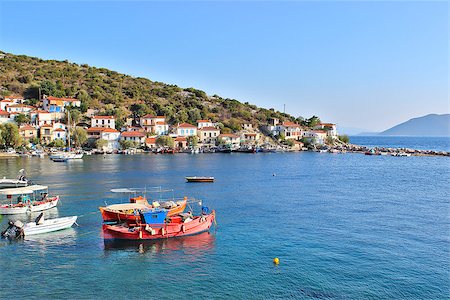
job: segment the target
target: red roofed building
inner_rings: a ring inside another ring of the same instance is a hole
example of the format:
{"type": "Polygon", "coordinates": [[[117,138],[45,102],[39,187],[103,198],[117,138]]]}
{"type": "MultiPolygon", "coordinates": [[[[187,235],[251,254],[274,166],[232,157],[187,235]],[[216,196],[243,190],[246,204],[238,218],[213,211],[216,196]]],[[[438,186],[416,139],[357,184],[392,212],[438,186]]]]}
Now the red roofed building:
{"type": "Polygon", "coordinates": [[[216,145],[218,138],[220,134],[220,129],[219,129],[215,127],[209,127],[205,126],[198,129],[197,132],[200,142],[204,144],[216,145]]]}
{"type": "Polygon", "coordinates": [[[102,127],[115,128],[115,118],[112,116],[93,116],[91,119],[91,127],[102,127]]]}
{"type": "Polygon", "coordinates": [[[313,129],[318,130],[322,130],[326,131],[327,135],[332,137],[336,137],[338,136],[336,124],[328,123],[321,123],[313,127],[313,129]]]}
{"type": "Polygon", "coordinates": [[[181,136],[185,137],[189,136],[193,136],[197,135],[197,127],[191,124],[186,123],[182,123],[177,125],[177,136],[181,136]]]}
{"type": "Polygon", "coordinates": [[[30,125],[26,124],[27,125],[24,125],[19,128],[19,132],[22,137],[27,140],[34,138],[37,138],[37,129],[34,127],[30,125]]]}
{"type": "Polygon", "coordinates": [[[180,149],[184,149],[188,147],[187,138],[185,137],[179,137],[181,136],[174,138],[174,144],[175,148],[180,149]]]}
{"type": "Polygon", "coordinates": [[[142,132],[132,131],[126,131],[121,133],[120,140],[128,141],[132,141],[138,144],[139,145],[141,145],[145,143],[145,140],[146,134],[142,132]]]}
{"type": "Polygon", "coordinates": [[[209,120],[197,120],[197,125],[198,129],[200,129],[204,127],[215,127],[216,124],[215,124],[209,120]]]}
{"type": "Polygon", "coordinates": [[[2,110],[0,110],[0,124],[9,123],[9,122],[13,122],[13,119],[10,118],[10,114],[6,111],[2,110]]]}
{"type": "Polygon", "coordinates": [[[93,142],[94,142],[99,139],[102,139],[108,141],[107,145],[103,147],[102,151],[111,151],[116,150],[119,148],[119,144],[120,132],[113,128],[105,127],[90,127],[92,128],[88,128],[87,132],[88,134],[88,138],[93,142]]]}
{"type": "Polygon", "coordinates": [[[154,137],[150,137],[145,139],[145,145],[149,148],[156,148],[156,138],[154,137]]]}
{"type": "Polygon", "coordinates": [[[169,130],[169,125],[166,123],[165,116],[154,116],[149,114],[140,118],[140,123],[141,127],[143,127],[146,132],[150,132],[155,134],[158,135],[167,135],[169,130]]]}
{"type": "Polygon", "coordinates": [[[43,106],[44,110],[51,112],[62,113],[65,111],[65,107],[69,106],[76,107],[80,107],[81,105],[81,101],[73,98],[60,98],[49,96],[44,96],[43,102],[43,106]]]}

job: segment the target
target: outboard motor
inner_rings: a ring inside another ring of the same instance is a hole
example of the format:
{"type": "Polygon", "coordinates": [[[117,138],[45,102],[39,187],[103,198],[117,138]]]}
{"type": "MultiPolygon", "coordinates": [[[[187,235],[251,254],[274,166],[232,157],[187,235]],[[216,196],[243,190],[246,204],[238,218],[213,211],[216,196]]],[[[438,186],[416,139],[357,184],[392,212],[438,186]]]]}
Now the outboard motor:
{"type": "Polygon", "coordinates": [[[5,238],[11,240],[15,240],[23,238],[24,235],[23,230],[23,224],[21,221],[17,221],[13,222],[12,221],[8,222],[8,228],[4,231],[1,234],[2,238],[5,238]]]}

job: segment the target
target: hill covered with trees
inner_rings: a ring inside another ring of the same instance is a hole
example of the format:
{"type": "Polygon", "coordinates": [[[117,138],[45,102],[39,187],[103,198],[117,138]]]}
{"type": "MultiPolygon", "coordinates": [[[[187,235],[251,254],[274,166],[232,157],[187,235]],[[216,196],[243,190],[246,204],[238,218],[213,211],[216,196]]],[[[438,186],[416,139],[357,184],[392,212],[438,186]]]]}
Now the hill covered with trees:
{"type": "MultiPolygon", "coordinates": [[[[234,99],[225,99],[217,95],[209,96],[203,91],[193,88],[184,88],[139,77],[135,77],[123,74],[103,68],[92,67],[85,64],[77,64],[66,61],[46,60],[28,56],[11,54],[0,51],[0,95],[21,94],[32,102],[38,102],[39,96],[44,94],[59,97],[73,97],[81,100],[83,113],[89,108],[98,109],[101,115],[115,115],[119,127],[123,124],[126,117],[131,116],[139,117],[146,114],[165,115],[168,121],[173,124],[187,122],[194,124],[199,119],[210,119],[214,122],[221,122],[223,132],[240,130],[243,123],[251,123],[255,126],[266,124],[269,118],[275,117],[287,121],[296,121],[304,125],[310,125],[308,120],[291,116],[272,109],[261,108],[246,102],[242,103],[234,99]]],[[[319,119],[315,116],[311,121],[319,119]]]]}

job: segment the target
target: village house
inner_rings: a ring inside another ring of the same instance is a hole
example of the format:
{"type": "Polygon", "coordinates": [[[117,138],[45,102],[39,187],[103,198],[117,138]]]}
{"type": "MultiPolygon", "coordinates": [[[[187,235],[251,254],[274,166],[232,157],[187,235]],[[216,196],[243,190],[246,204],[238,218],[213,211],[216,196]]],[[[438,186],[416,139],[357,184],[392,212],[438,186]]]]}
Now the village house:
{"type": "Polygon", "coordinates": [[[335,138],[338,136],[336,124],[328,123],[321,123],[313,127],[313,129],[318,130],[323,130],[327,132],[327,135],[332,137],[335,138]]]}
{"type": "Polygon", "coordinates": [[[53,126],[50,124],[46,124],[42,126],[41,126],[39,130],[40,132],[40,140],[41,144],[49,144],[53,139],[53,126]]]}
{"type": "Polygon", "coordinates": [[[128,141],[132,141],[136,143],[137,145],[141,145],[145,143],[146,134],[142,132],[132,131],[121,132],[120,140],[128,141]]]}
{"type": "Polygon", "coordinates": [[[147,132],[149,132],[153,133],[157,135],[167,135],[169,131],[169,125],[166,123],[165,116],[154,116],[150,114],[149,114],[140,118],[140,124],[143,129],[147,132]]]}
{"type": "Polygon", "coordinates": [[[193,136],[197,135],[197,127],[193,125],[186,123],[182,123],[177,125],[177,136],[187,137],[189,136],[193,136]]]}
{"type": "Polygon", "coordinates": [[[181,149],[186,149],[188,146],[187,138],[182,136],[181,136],[174,138],[174,146],[175,148],[180,150],[181,149]]]}
{"type": "Polygon", "coordinates": [[[60,98],[49,96],[48,97],[44,96],[43,101],[43,109],[49,112],[54,112],[61,113],[65,112],[65,107],[71,106],[74,107],[80,107],[81,105],[81,101],[73,98],[60,98]]]}
{"type": "Polygon", "coordinates": [[[292,122],[283,122],[281,126],[279,126],[279,129],[280,133],[284,134],[286,140],[292,139],[293,140],[300,140],[302,137],[303,132],[302,128],[299,124],[292,122]]]}
{"type": "Polygon", "coordinates": [[[198,129],[204,128],[205,127],[215,127],[215,124],[209,120],[197,120],[197,125],[198,129]]]}
{"type": "Polygon", "coordinates": [[[314,144],[325,144],[325,141],[327,136],[327,132],[322,130],[308,130],[310,131],[305,131],[302,136],[310,142],[314,144]]]}
{"type": "Polygon", "coordinates": [[[199,139],[199,141],[203,144],[217,145],[216,144],[218,140],[218,136],[220,135],[220,129],[218,129],[214,127],[208,127],[204,126],[206,127],[201,127],[197,132],[199,139]]]}
{"type": "Polygon", "coordinates": [[[115,120],[114,116],[93,116],[91,119],[91,127],[97,127],[110,128],[115,129],[115,120]]]}
{"type": "Polygon", "coordinates": [[[38,110],[31,113],[31,122],[39,127],[48,124],[53,124],[57,119],[57,117],[55,113],[51,113],[46,111],[40,110],[38,110]]]}
{"type": "Polygon", "coordinates": [[[132,131],[141,132],[145,132],[144,128],[136,126],[126,126],[124,131],[132,131]]]}
{"type": "Polygon", "coordinates": [[[241,134],[241,142],[249,144],[256,144],[260,137],[259,133],[251,133],[245,132],[241,134]]]}
{"type": "Polygon", "coordinates": [[[240,146],[240,137],[234,134],[220,134],[218,137],[219,141],[220,141],[224,144],[229,145],[236,147],[240,146]]]}
{"type": "Polygon", "coordinates": [[[103,147],[103,151],[111,151],[115,150],[119,148],[119,141],[120,135],[121,135],[119,131],[113,128],[105,127],[92,127],[87,130],[88,135],[88,139],[89,139],[93,142],[98,139],[102,139],[107,141],[107,145],[103,147]]]}
{"type": "Polygon", "coordinates": [[[9,123],[14,121],[15,120],[10,118],[10,114],[7,112],[3,110],[0,110],[0,124],[9,123]]]}
{"type": "Polygon", "coordinates": [[[16,104],[19,102],[14,102],[14,101],[9,99],[5,99],[0,101],[0,110],[6,111],[6,107],[14,104],[16,104]]]}
{"type": "Polygon", "coordinates": [[[253,129],[253,125],[249,123],[245,123],[244,125],[243,123],[243,129],[248,131],[252,131],[253,129]]]}
{"type": "Polygon", "coordinates": [[[6,111],[11,114],[17,115],[20,114],[24,114],[29,115],[30,113],[34,108],[34,107],[28,105],[22,104],[14,104],[6,106],[6,111]]]}
{"type": "Polygon", "coordinates": [[[145,139],[145,144],[147,148],[154,149],[156,148],[156,138],[154,137],[150,137],[145,139]]]}
{"type": "Polygon", "coordinates": [[[26,140],[31,140],[29,139],[37,138],[37,129],[30,125],[26,124],[22,126],[20,126],[19,131],[20,135],[26,140]]]}

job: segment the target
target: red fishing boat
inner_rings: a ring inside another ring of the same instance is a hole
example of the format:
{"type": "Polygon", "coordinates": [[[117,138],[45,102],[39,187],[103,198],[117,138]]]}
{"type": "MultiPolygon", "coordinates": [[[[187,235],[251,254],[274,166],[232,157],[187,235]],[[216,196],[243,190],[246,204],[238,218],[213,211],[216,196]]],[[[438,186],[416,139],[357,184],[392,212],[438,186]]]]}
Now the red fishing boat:
{"type": "Polygon", "coordinates": [[[104,207],[99,207],[104,222],[116,222],[139,223],[141,219],[140,213],[147,210],[157,208],[161,208],[167,210],[167,215],[170,216],[178,214],[183,212],[186,206],[187,202],[187,198],[182,199],[184,200],[176,201],[154,202],[150,205],[147,201],[145,197],[139,196],[140,197],[131,198],[130,203],[120,204],[115,204],[104,207]]]}
{"type": "Polygon", "coordinates": [[[189,214],[184,214],[175,216],[167,217],[165,222],[162,224],[151,224],[151,220],[145,220],[145,223],[142,223],[131,225],[124,224],[120,225],[111,225],[103,224],[103,236],[105,240],[152,240],[186,236],[198,234],[209,230],[215,219],[215,213],[214,209],[211,213],[193,217],[189,216],[189,214]]]}

